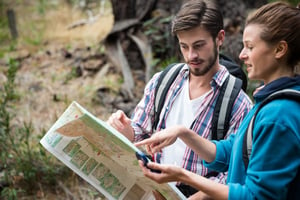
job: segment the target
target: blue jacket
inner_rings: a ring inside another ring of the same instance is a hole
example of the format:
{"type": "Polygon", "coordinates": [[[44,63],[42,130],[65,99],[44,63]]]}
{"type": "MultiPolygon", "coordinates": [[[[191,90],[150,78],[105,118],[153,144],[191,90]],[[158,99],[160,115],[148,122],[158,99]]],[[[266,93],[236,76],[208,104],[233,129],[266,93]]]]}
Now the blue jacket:
{"type": "MultiPolygon", "coordinates": [[[[250,120],[258,106],[269,94],[282,89],[290,88],[295,89],[300,91],[300,76],[292,78],[281,78],[270,83],[258,92],[254,97],[256,104],[245,118],[236,135],[231,135],[227,140],[219,141],[214,141],[217,149],[216,157],[214,161],[210,163],[205,162],[205,166],[220,171],[224,171],[228,170],[228,176],[227,183],[229,187],[229,195],[228,199],[283,199],[287,199],[288,192],[290,183],[293,181],[298,173],[297,185],[299,186],[300,160],[300,103],[292,100],[282,99],[272,101],[263,107],[258,113],[254,124],[253,135],[252,151],[247,171],[246,172],[242,157],[243,139],[250,120]]],[[[293,194],[289,194],[291,199],[300,199],[300,188],[296,188],[293,194]]]]}

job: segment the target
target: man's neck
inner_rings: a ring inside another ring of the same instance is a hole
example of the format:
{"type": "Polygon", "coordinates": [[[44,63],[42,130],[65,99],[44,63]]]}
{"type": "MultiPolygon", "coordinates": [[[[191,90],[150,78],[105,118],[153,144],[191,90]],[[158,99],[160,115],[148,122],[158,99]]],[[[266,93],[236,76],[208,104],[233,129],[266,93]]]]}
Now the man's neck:
{"type": "Polygon", "coordinates": [[[204,75],[202,76],[196,76],[190,73],[189,78],[189,93],[190,99],[195,99],[211,90],[211,82],[213,77],[217,72],[219,69],[219,65],[215,67],[214,67],[204,75]]]}

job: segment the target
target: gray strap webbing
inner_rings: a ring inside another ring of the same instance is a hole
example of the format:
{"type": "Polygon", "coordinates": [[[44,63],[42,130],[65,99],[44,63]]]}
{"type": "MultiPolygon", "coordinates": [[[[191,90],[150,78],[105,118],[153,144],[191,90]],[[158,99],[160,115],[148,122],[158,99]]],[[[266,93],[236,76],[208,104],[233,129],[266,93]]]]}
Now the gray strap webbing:
{"type": "Polygon", "coordinates": [[[152,126],[152,130],[154,133],[156,129],[159,122],[161,110],[163,108],[167,93],[168,93],[169,89],[184,65],[184,63],[173,63],[175,64],[171,64],[161,73],[159,78],[158,78],[154,96],[155,100],[154,105],[154,120],[152,126]]]}
{"type": "MultiPolygon", "coordinates": [[[[225,121],[226,115],[228,109],[228,105],[230,100],[231,95],[235,82],[235,77],[234,77],[231,75],[230,74],[228,83],[223,97],[221,106],[220,110],[218,123],[217,130],[223,130],[224,128],[225,121]]],[[[223,138],[223,131],[217,131],[218,137],[219,138],[223,138]]]]}
{"type": "Polygon", "coordinates": [[[253,128],[254,118],[253,116],[249,124],[249,128],[247,130],[247,134],[246,132],[247,136],[247,141],[246,143],[247,147],[247,151],[248,159],[249,159],[251,154],[252,148],[252,134],[253,128]]]}
{"type": "Polygon", "coordinates": [[[182,63],[177,63],[179,64],[174,65],[165,75],[163,78],[162,82],[160,84],[159,88],[158,88],[155,100],[155,111],[159,110],[158,109],[158,105],[159,105],[160,98],[162,95],[162,93],[168,82],[178,67],[182,67],[182,63]]]}

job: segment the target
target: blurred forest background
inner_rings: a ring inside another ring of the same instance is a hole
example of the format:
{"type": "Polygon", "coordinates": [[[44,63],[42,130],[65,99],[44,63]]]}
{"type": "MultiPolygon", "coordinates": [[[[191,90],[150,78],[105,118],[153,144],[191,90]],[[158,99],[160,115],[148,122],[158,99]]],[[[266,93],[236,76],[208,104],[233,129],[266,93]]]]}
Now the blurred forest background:
{"type": "MultiPolygon", "coordinates": [[[[99,118],[106,120],[110,114],[118,109],[122,109],[129,115],[141,97],[145,84],[154,73],[166,67],[169,63],[181,61],[179,50],[176,39],[170,32],[170,22],[184,0],[4,0],[0,0],[0,199],[105,199],[97,191],[43,149],[39,142],[41,138],[72,101],[76,101],[99,118]]],[[[243,66],[237,57],[242,47],[242,32],[244,19],[250,11],[268,2],[268,0],[217,0],[223,12],[226,35],[225,43],[221,51],[243,66]]],[[[247,91],[250,95],[258,83],[250,82],[247,91]]],[[[297,0],[289,1],[296,5],[297,0]]]]}

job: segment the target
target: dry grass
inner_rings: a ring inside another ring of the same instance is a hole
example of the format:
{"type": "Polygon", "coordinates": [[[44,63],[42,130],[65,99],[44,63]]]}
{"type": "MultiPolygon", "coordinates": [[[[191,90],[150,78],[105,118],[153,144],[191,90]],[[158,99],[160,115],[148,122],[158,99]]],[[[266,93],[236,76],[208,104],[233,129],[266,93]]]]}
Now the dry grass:
{"type": "Polygon", "coordinates": [[[104,39],[112,28],[113,24],[113,18],[111,10],[107,10],[103,13],[94,15],[95,21],[89,23],[89,18],[86,13],[81,12],[77,9],[73,9],[68,6],[62,5],[59,10],[53,10],[47,14],[47,30],[50,30],[45,32],[45,37],[49,40],[56,40],[60,42],[67,43],[77,43],[79,42],[89,46],[98,43],[104,39]],[[73,24],[78,24],[83,21],[86,22],[84,25],[78,26],[74,28],[70,29],[68,28],[73,24]]]}
{"type": "Polygon", "coordinates": [[[33,1],[23,0],[19,1],[15,0],[4,0],[7,7],[11,8],[15,11],[18,34],[18,47],[25,47],[29,49],[37,50],[42,44],[56,42],[62,44],[77,44],[89,46],[97,44],[105,38],[110,31],[113,25],[113,17],[110,2],[111,1],[105,0],[104,9],[99,9],[93,10],[93,16],[100,16],[92,23],[87,23],[86,25],[77,27],[72,29],[68,29],[69,26],[80,21],[87,20],[89,19],[88,12],[78,8],[76,5],[71,6],[63,1],[33,1]],[[40,2],[46,2],[43,4],[40,2]]]}
{"type": "MultiPolygon", "coordinates": [[[[21,124],[25,121],[32,121],[36,132],[40,133],[45,129],[47,130],[62,113],[67,106],[73,101],[78,102],[98,116],[106,118],[108,115],[102,114],[105,108],[93,108],[91,104],[91,100],[97,88],[104,85],[105,80],[101,71],[91,76],[86,76],[70,80],[65,84],[66,77],[70,75],[72,68],[75,64],[70,60],[64,58],[61,52],[63,48],[71,52],[75,49],[83,49],[89,46],[94,52],[98,50],[101,41],[103,41],[110,31],[113,25],[113,17],[109,6],[95,22],[95,23],[77,27],[70,30],[66,29],[69,25],[82,19],[86,18],[86,14],[77,9],[71,7],[61,3],[53,7],[47,8],[43,14],[39,13],[33,1],[23,1],[19,4],[13,5],[17,15],[17,19],[20,36],[18,40],[18,44],[17,51],[12,53],[17,55],[24,54],[30,56],[22,61],[20,70],[18,70],[16,79],[17,89],[21,96],[20,102],[15,106],[17,111],[15,121],[16,123],[21,124]],[[46,51],[52,54],[47,56],[46,51]],[[37,44],[31,41],[37,40],[37,44]],[[31,42],[28,42],[29,38],[31,42]]],[[[6,57],[10,57],[9,53],[6,57]]]]}

